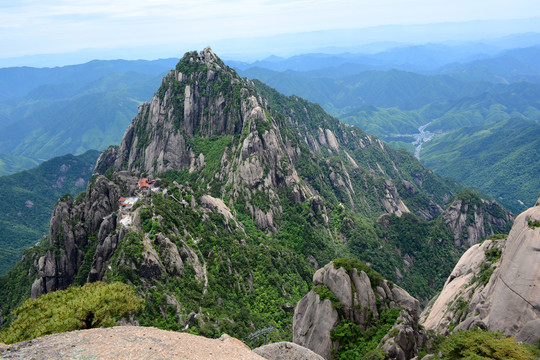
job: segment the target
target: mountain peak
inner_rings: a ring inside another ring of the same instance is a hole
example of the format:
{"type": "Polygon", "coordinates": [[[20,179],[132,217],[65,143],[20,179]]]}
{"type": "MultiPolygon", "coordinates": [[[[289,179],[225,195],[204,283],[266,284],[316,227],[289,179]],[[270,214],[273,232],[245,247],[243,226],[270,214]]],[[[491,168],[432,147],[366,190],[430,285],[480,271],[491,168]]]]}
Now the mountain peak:
{"type": "Polygon", "coordinates": [[[209,46],[205,48],[204,48],[202,52],[200,53],[200,57],[206,62],[214,62],[221,61],[217,56],[212,50],[210,46],[209,46]]]}
{"type": "Polygon", "coordinates": [[[181,58],[176,67],[177,70],[186,64],[192,64],[196,63],[201,64],[210,65],[214,64],[221,68],[225,67],[225,65],[221,59],[213,52],[211,47],[207,45],[201,52],[197,52],[196,50],[188,52],[181,58]]]}
{"type": "Polygon", "coordinates": [[[267,121],[256,97],[254,89],[233,70],[228,67],[208,47],[199,53],[195,51],[186,53],[173,70],[165,76],[160,87],[151,102],[142,104],[137,115],[126,131],[115,160],[115,169],[141,170],[151,173],[175,169],[195,169],[194,160],[195,155],[193,139],[227,135],[231,136],[241,134],[245,125],[256,116],[261,121],[267,121]]]}

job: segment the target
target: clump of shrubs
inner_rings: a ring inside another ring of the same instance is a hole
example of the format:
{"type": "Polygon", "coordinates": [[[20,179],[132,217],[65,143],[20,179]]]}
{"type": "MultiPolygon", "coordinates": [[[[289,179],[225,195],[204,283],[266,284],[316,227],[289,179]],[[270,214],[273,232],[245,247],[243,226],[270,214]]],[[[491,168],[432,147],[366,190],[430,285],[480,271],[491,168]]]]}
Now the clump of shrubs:
{"type": "Polygon", "coordinates": [[[120,318],[125,317],[143,307],[143,300],[139,299],[132,286],[117,282],[111,283],[96,282],[86,284],[82,286],[74,286],[64,290],[56,291],[42,295],[35,299],[28,299],[18,308],[14,310],[15,318],[7,329],[0,331],[0,341],[9,344],[32,339],[51,334],[100,327],[110,327],[115,326],[120,318]]]}
{"type": "Polygon", "coordinates": [[[540,358],[540,350],[527,344],[518,344],[513,337],[506,337],[502,332],[490,332],[476,328],[468,331],[460,331],[452,335],[448,338],[440,345],[439,349],[442,353],[441,359],[447,360],[468,359],[523,360],[531,360],[540,358]]]}

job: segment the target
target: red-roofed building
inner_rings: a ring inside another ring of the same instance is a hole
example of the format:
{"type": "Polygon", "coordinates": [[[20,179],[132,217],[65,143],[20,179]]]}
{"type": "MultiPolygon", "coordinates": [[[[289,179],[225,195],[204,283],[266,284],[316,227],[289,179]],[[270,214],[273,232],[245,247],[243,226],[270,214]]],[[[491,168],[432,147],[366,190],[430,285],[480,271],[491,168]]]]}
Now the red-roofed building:
{"type": "Polygon", "coordinates": [[[150,185],[148,183],[148,178],[141,178],[139,181],[139,186],[141,190],[144,190],[149,189],[150,185]]]}
{"type": "Polygon", "coordinates": [[[119,203],[122,203],[126,200],[125,197],[120,197],[118,200],[119,203]]]}

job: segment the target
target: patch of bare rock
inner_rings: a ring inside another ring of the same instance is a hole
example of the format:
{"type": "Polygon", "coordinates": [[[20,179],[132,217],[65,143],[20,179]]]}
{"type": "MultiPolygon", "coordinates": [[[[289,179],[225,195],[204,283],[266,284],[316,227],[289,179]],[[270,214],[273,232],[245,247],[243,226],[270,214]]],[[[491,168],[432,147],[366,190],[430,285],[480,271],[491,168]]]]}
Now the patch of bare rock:
{"type": "Polygon", "coordinates": [[[161,330],[153,327],[119,326],[110,328],[91,329],[51,335],[20,343],[0,346],[0,359],[51,360],[118,360],[182,359],[187,360],[219,360],[226,359],[249,360],[264,360],[264,358],[251,351],[249,347],[237,339],[224,335],[219,339],[211,339],[185,333],[161,330]]]}
{"type": "Polygon", "coordinates": [[[279,342],[270,344],[254,349],[253,351],[268,360],[324,360],[324,358],[309,349],[306,348],[294,343],[290,342],[279,342]]]}

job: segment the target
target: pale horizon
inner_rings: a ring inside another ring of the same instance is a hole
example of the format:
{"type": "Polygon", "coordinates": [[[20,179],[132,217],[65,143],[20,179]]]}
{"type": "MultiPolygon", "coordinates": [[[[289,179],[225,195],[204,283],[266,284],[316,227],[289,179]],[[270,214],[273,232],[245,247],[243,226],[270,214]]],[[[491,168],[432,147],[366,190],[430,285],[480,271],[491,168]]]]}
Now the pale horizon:
{"type": "Polygon", "coordinates": [[[192,2],[165,0],[144,1],[140,0],[90,1],[45,0],[40,2],[22,0],[15,3],[0,5],[0,45],[3,49],[0,58],[0,66],[16,66],[39,61],[62,65],[98,59],[151,59],[181,56],[186,51],[211,46],[217,54],[236,60],[256,60],[271,55],[286,56],[335,47],[346,49],[377,42],[391,42],[407,44],[449,41],[477,40],[527,32],[540,32],[540,2],[531,0],[517,0],[510,3],[504,0],[486,2],[477,0],[447,2],[423,0],[404,2],[396,0],[367,1],[339,0],[334,1],[312,0],[249,1],[245,0],[207,0],[192,2]],[[459,24],[466,24],[462,30],[459,24]]]}

